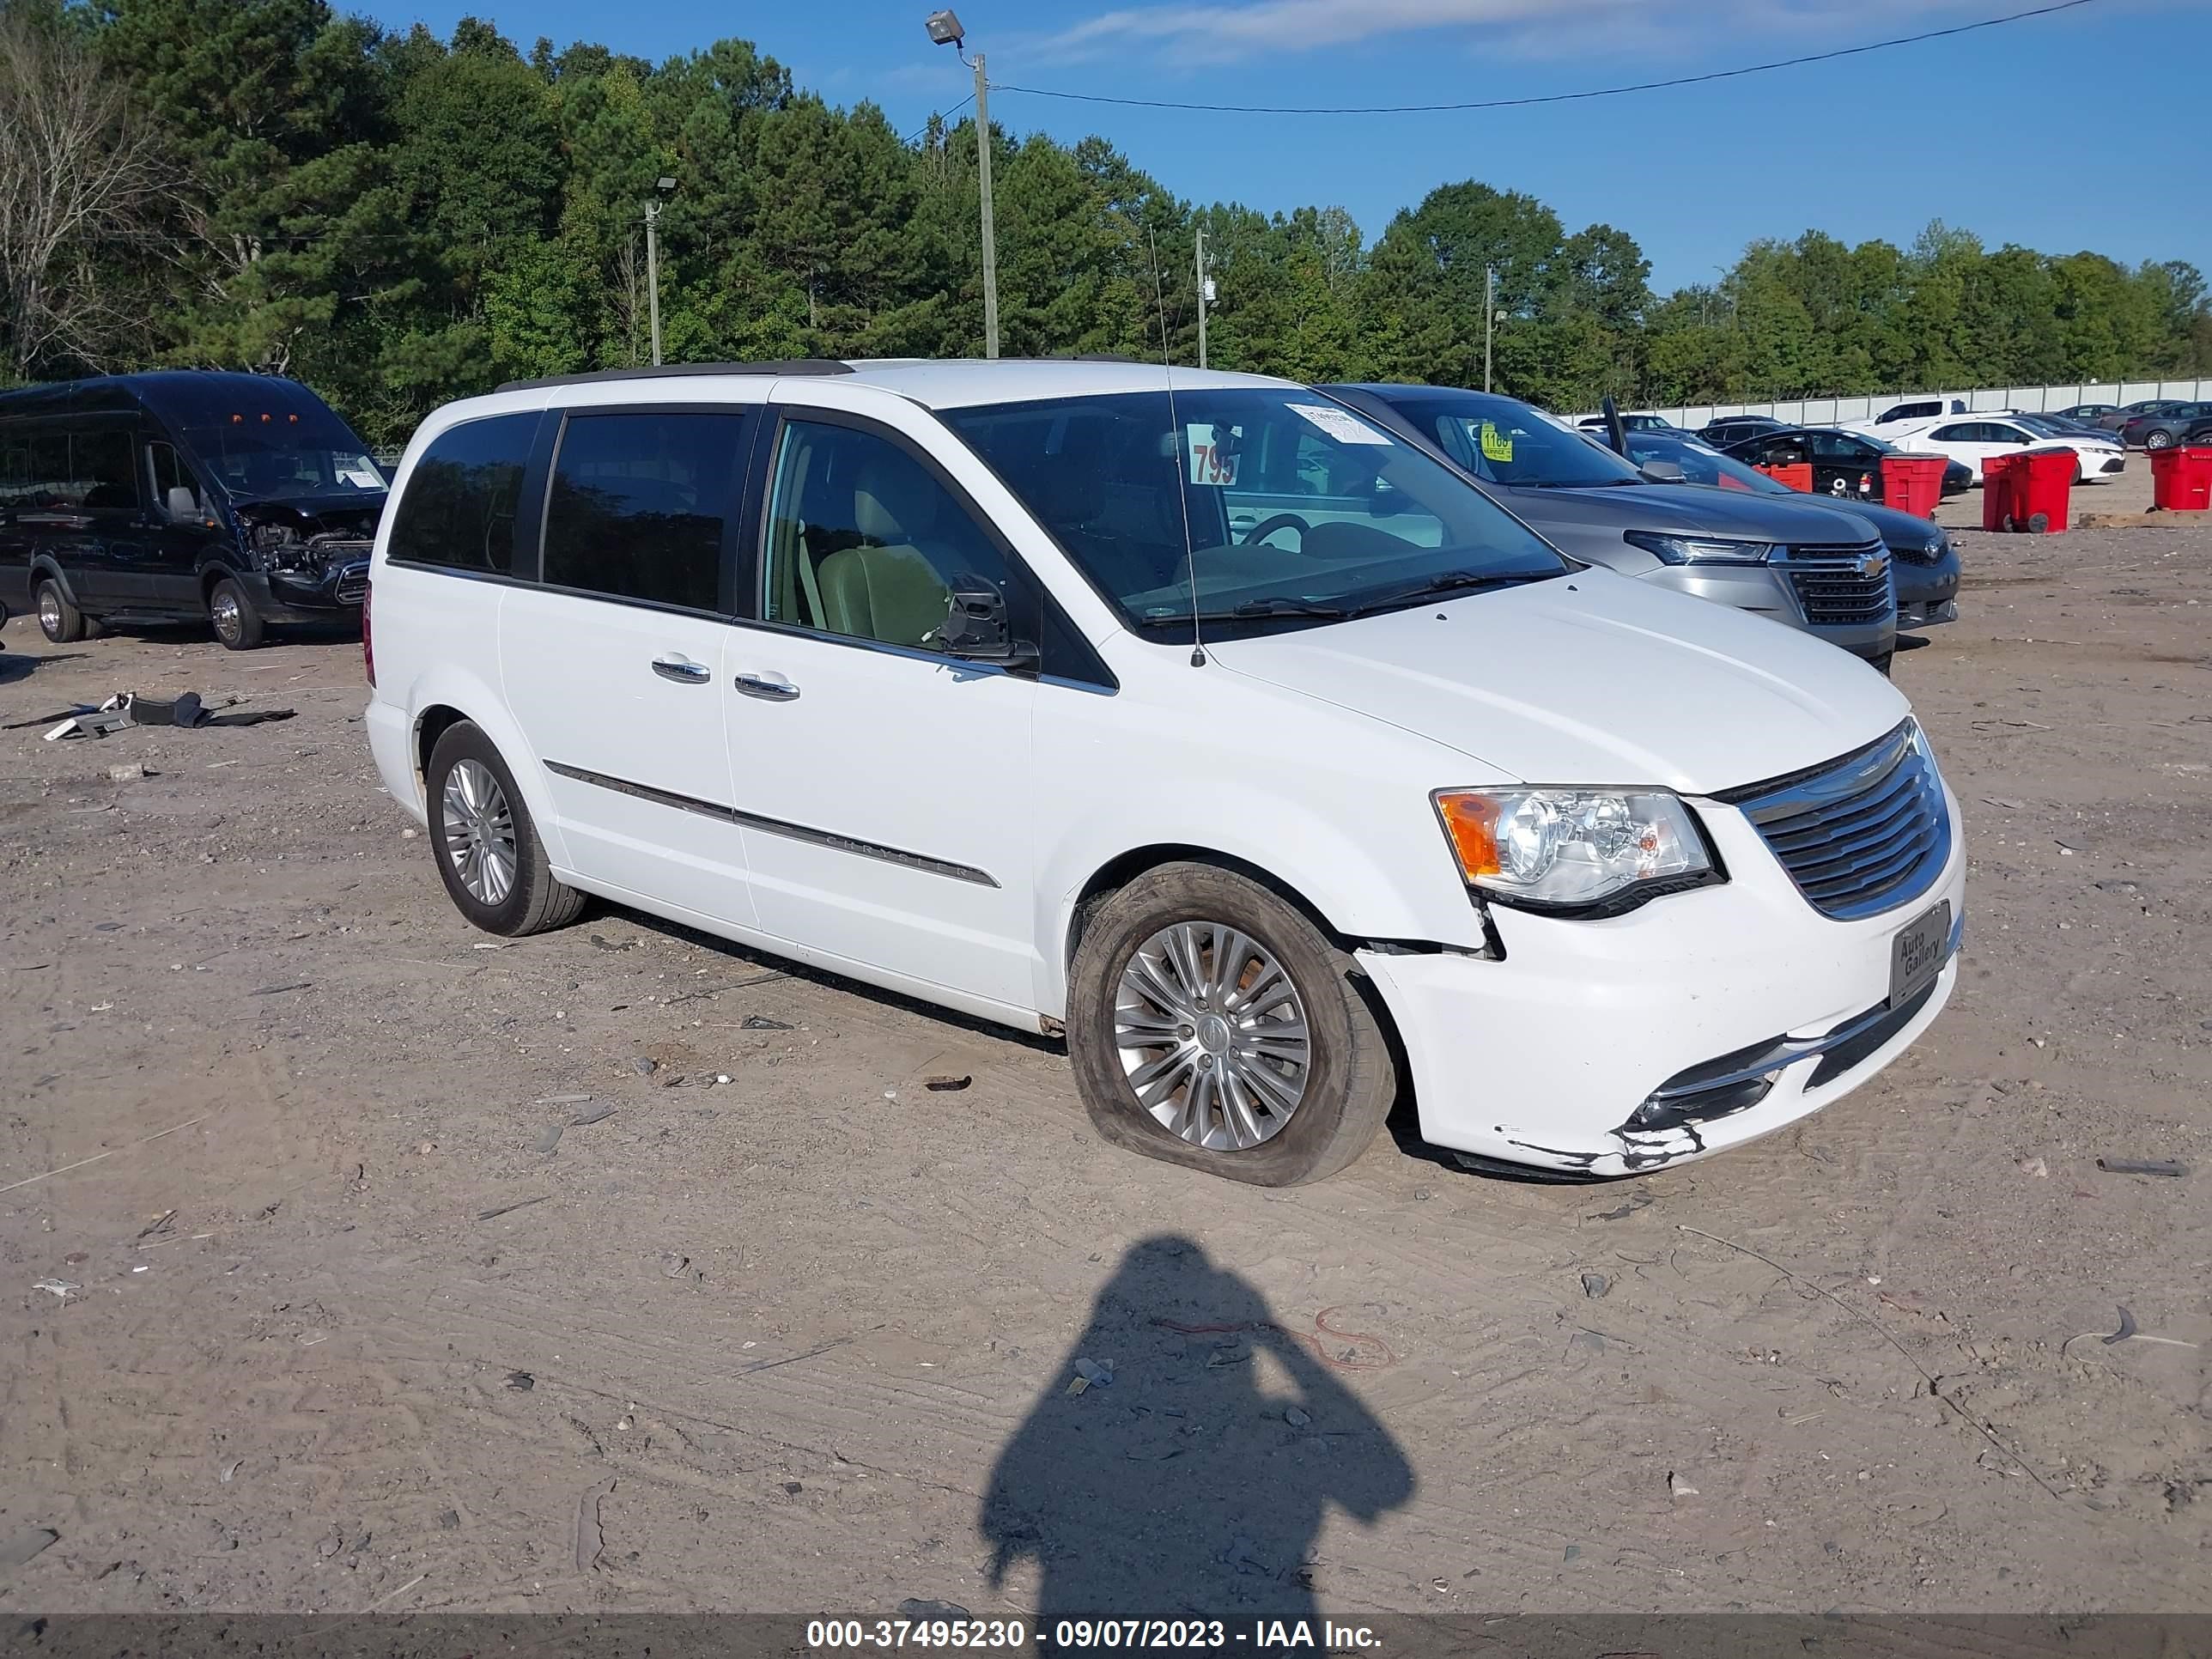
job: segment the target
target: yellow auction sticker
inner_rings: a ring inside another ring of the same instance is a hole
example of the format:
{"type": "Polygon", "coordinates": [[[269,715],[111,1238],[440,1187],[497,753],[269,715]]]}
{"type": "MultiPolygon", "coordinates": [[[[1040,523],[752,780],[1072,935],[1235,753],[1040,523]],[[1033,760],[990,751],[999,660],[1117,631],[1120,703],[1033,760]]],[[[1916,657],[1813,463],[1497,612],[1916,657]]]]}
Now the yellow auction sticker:
{"type": "Polygon", "coordinates": [[[1511,438],[1498,433],[1492,422],[1485,420],[1480,429],[1480,449],[1485,458],[1494,462],[1511,462],[1514,455],[1514,445],[1511,438]]]}

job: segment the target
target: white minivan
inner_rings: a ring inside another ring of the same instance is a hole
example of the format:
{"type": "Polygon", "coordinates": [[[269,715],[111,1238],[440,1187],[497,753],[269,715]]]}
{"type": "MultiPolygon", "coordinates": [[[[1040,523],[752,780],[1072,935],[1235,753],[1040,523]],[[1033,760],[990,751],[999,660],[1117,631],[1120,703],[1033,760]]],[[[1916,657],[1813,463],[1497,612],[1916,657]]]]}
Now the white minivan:
{"type": "Polygon", "coordinates": [[[617,373],[514,386],[438,410],[408,446],[374,553],[367,730],[385,786],[428,836],[453,902],[477,927],[511,936],[565,923],[592,894],[858,980],[1067,1042],[1078,1092],[1105,1138],[1147,1154],[1263,1185],[1320,1179],[1356,1158],[1404,1091],[1426,1139],[1469,1163],[1614,1176],[1720,1151],[1818,1110],[1876,1074],[1935,1020],[1955,983],[1965,863],[1956,805],[1902,696],[1874,669],[1798,630],[1567,560],[1474,485],[1322,393],[1276,380],[1096,361],[723,366],[617,373]]]}

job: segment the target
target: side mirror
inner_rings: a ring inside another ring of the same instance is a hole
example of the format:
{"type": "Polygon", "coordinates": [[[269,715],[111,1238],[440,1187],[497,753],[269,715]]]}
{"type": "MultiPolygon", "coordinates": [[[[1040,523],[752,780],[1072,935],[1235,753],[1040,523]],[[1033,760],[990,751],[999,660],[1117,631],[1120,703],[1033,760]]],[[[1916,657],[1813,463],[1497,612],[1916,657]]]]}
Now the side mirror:
{"type": "Polygon", "coordinates": [[[1000,665],[1015,671],[1036,668],[1042,658],[1034,642],[1012,639],[1005,597],[994,586],[971,576],[958,582],[949,597],[947,619],[935,631],[935,643],[948,654],[964,660],[1000,665]]]}
{"type": "Polygon", "coordinates": [[[1638,470],[1646,480],[1655,483],[1678,483],[1685,481],[1687,476],[1682,466],[1679,463],[1656,459],[1641,463],[1638,470]]]}
{"type": "Polygon", "coordinates": [[[199,504],[195,492],[187,486],[173,485],[167,490],[166,507],[168,516],[173,520],[191,520],[199,517],[199,504]]]}

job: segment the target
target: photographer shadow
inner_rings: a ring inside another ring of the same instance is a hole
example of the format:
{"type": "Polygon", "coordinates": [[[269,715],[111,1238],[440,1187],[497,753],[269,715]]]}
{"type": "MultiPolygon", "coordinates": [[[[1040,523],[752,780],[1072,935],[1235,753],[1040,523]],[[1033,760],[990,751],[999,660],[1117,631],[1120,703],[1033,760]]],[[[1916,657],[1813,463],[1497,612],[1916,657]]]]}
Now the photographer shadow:
{"type": "Polygon", "coordinates": [[[989,1574],[995,1587],[1017,1559],[1035,1559],[1042,1574],[1035,1627],[1043,1634],[1060,1618],[1220,1618],[1236,1626],[1273,1620],[1318,1621],[1313,1551],[1332,1507],[1370,1525],[1412,1498],[1416,1478],[1395,1440],[1335,1373],[1339,1363],[1371,1364],[1372,1339],[1366,1357],[1325,1335],[1310,1339],[1283,1328],[1261,1294],[1185,1237],[1165,1235],[1134,1245],[1097,1297],[1087,1325],[998,1459],[986,1492],[978,1526],[994,1550],[989,1574]],[[1112,1363],[1112,1382],[1069,1392],[1081,1360],[1092,1370],[1112,1363]],[[1287,1391],[1272,1391],[1268,1372],[1287,1376],[1287,1391]]]}

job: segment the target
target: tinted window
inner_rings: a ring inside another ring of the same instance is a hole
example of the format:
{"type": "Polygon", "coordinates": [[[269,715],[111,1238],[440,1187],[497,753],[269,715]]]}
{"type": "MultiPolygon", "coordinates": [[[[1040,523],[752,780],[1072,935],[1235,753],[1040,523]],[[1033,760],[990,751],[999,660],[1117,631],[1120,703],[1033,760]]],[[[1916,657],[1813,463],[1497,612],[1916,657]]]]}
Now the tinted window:
{"type": "Polygon", "coordinates": [[[514,574],[515,518],[524,476],[540,416],[534,412],[467,422],[439,435],[416,463],[395,518],[387,550],[391,559],[461,570],[503,574],[514,574]]]}
{"type": "Polygon", "coordinates": [[[898,446],[874,434],[842,426],[793,421],[784,427],[771,492],[761,612],[767,619],[841,635],[926,648],[944,623],[955,586],[988,585],[1018,610],[1005,556],[963,504],[922,465],[898,446]]]}
{"type": "Polygon", "coordinates": [[[580,414],[568,417],[561,439],[547,514],[543,579],[547,584],[694,610],[719,610],[726,516],[744,458],[741,445],[747,417],[738,413],[678,413],[580,414]]]}
{"type": "Polygon", "coordinates": [[[141,495],[133,468],[133,439],[126,430],[58,427],[15,428],[0,440],[0,503],[22,510],[82,514],[137,512],[141,495]]]}
{"type": "Polygon", "coordinates": [[[1941,442],[1974,442],[1989,441],[1983,435],[1984,428],[1978,422],[1955,422],[1938,428],[1931,435],[1932,441],[1941,442]]]}
{"type": "Polygon", "coordinates": [[[134,465],[134,446],[131,434],[125,429],[77,429],[70,433],[71,489],[78,503],[88,512],[136,513],[140,504],[140,493],[134,465]]]}
{"type": "Polygon", "coordinates": [[[66,436],[58,430],[16,426],[0,429],[0,507],[31,511],[48,503],[68,471],[66,436]]]}
{"type": "Polygon", "coordinates": [[[1820,460],[1845,463],[1863,463],[1878,459],[1879,453],[1870,446],[1841,433],[1820,432],[1811,434],[1811,447],[1814,457],[1820,460]]]}

